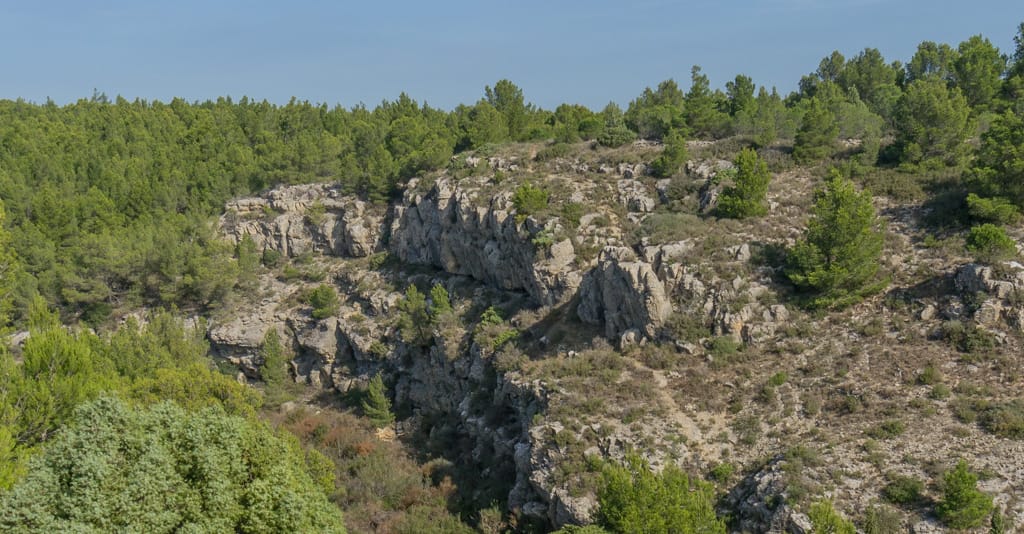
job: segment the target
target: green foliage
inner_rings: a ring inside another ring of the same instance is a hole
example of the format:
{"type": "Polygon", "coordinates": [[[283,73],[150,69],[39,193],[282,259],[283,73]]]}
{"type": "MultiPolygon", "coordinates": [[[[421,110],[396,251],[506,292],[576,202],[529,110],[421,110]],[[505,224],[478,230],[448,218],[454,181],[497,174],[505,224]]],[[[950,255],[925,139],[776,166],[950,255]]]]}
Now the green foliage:
{"type": "Polygon", "coordinates": [[[725,523],[714,514],[714,491],[710,484],[697,480],[692,480],[674,465],[669,465],[659,474],[653,473],[645,462],[636,455],[629,455],[624,465],[606,464],[602,470],[602,486],[598,493],[599,506],[598,521],[611,532],[643,532],[653,534],[679,532],[726,533],[725,523]]]}
{"type": "Polygon", "coordinates": [[[444,314],[452,313],[453,310],[447,290],[441,284],[436,284],[431,288],[430,295],[430,313],[432,317],[436,318],[444,314]]]}
{"type": "Polygon", "coordinates": [[[794,159],[800,163],[810,163],[821,160],[832,155],[835,149],[839,130],[835,116],[826,105],[817,98],[812,98],[809,102],[796,135],[793,154],[794,159]]]}
{"type": "Polygon", "coordinates": [[[539,213],[547,208],[549,195],[547,191],[533,185],[527,181],[520,185],[514,192],[513,201],[517,214],[525,217],[539,213]]]}
{"type": "Polygon", "coordinates": [[[75,412],[75,422],[65,429],[32,465],[26,477],[0,500],[0,524],[6,532],[44,530],[58,532],[124,531],[155,532],[202,531],[235,532],[345,532],[340,514],[308,473],[305,458],[295,441],[274,434],[267,426],[211,409],[193,415],[168,402],[146,410],[133,410],[121,402],[110,398],[84,405],[75,412]]]}
{"type": "Polygon", "coordinates": [[[1024,118],[1011,112],[1007,112],[994,120],[988,130],[981,135],[981,142],[975,161],[966,176],[968,187],[983,197],[997,197],[1009,200],[1019,209],[1024,209],[1024,118]]]}
{"type": "Polygon", "coordinates": [[[852,522],[842,517],[834,508],[833,503],[829,500],[821,500],[811,505],[808,515],[813,527],[813,534],[856,534],[856,528],[852,522]]]}
{"type": "Polygon", "coordinates": [[[913,505],[917,503],[921,500],[924,489],[924,484],[921,480],[911,476],[896,475],[891,480],[883,489],[882,493],[886,500],[892,503],[900,505],[913,505]]]}
{"type": "Polygon", "coordinates": [[[647,87],[640,96],[632,101],[624,115],[624,124],[642,139],[661,139],[672,130],[684,128],[686,124],[683,116],[684,94],[673,79],[669,79],[660,83],[655,91],[647,87]]]}
{"type": "Polygon", "coordinates": [[[734,162],[737,169],[733,179],[734,185],[722,191],[718,200],[717,213],[724,217],[739,218],[761,216],[767,214],[766,197],[771,176],[765,162],[761,160],[754,149],[745,148],[737,156],[734,162]]]}
{"type": "Polygon", "coordinates": [[[379,373],[370,380],[361,405],[364,414],[376,427],[387,427],[394,423],[395,417],[391,410],[391,405],[390,401],[387,397],[385,387],[383,383],[382,377],[379,373]]]}
{"type": "Polygon", "coordinates": [[[968,154],[968,148],[964,141],[971,135],[973,126],[969,118],[970,110],[966,99],[958,88],[949,89],[943,80],[928,77],[911,83],[897,104],[895,112],[896,126],[896,145],[899,149],[901,162],[915,165],[936,166],[953,166],[961,164],[968,154]]]}
{"type": "Polygon", "coordinates": [[[966,199],[968,213],[972,219],[982,222],[998,224],[1009,224],[1015,222],[1019,217],[1019,211],[1017,207],[1006,199],[1000,197],[990,198],[984,198],[980,197],[974,193],[969,193],[966,199]]]}
{"type": "Polygon", "coordinates": [[[868,191],[857,192],[852,182],[843,178],[833,169],[825,189],[817,191],[811,218],[803,238],[790,252],[787,260],[786,275],[800,290],[812,294],[807,304],[811,307],[818,308],[844,304],[868,290],[876,289],[871,285],[876,277],[884,238],[868,191]]]}
{"type": "Polygon", "coordinates": [[[948,526],[959,529],[966,529],[980,526],[993,510],[993,502],[991,497],[977,489],[977,476],[970,472],[967,462],[961,459],[955,468],[944,475],[944,488],[943,495],[936,507],[936,511],[942,521],[948,526]]]}
{"type": "Polygon", "coordinates": [[[1015,257],[1017,252],[1014,240],[1008,236],[1003,228],[992,224],[988,223],[972,227],[966,239],[967,250],[973,254],[978,262],[989,264],[995,263],[1015,257]]]}
{"type": "Polygon", "coordinates": [[[868,429],[865,433],[869,436],[876,439],[892,439],[902,434],[905,430],[905,426],[902,421],[896,420],[888,420],[868,429]]]}
{"type": "Polygon", "coordinates": [[[422,346],[430,345],[433,335],[433,325],[425,297],[414,284],[407,288],[405,298],[398,303],[399,311],[398,327],[402,338],[406,343],[422,346]]]}
{"type": "Polygon", "coordinates": [[[953,63],[956,84],[961,90],[965,96],[969,105],[976,110],[985,110],[992,104],[1002,85],[1002,77],[1006,69],[1007,63],[1006,57],[986,38],[980,35],[976,35],[959,44],[957,56],[953,63]]]}
{"type": "Polygon", "coordinates": [[[336,290],[332,286],[325,284],[321,284],[306,294],[305,302],[313,307],[312,317],[319,320],[332,316],[336,314],[340,303],[336,290]]]}
{"type": "Polygon", "coordinates": [[[691,89],[686,93],[683,113],[688,129],[694,135],[701,138],[716,137],[721,137],[725,132],[729,119],[728,115],[722,109],[728,108],[728,103],[724,95],[719,92],[712,93],[708,79],[699,66],[695,65],[691,68],[691,89]]]}
{"type": "Polygon", "coordinates": [[[665,135],[664,140],[664,147],[662,153],[651,164],[651,171],[654,176],[659,177],[669,177],[677,173],[689,158],[684,137],[676,130],[672,130],[665,135]]]}
{"type": "Polygon", "coordinates": [[[512,140],[523,140],[529,120],[529,115],[532,111],[529,106],[525,104],[523,91],[510,80],[502,79],[497,82],[493,89],[489,86],[485,87],[485,94],[487,102],[503,116],[505,129],[512,140]]]}
{"type": "Polygon", "coordinates": [[[1005,402],[992,404],[984,408],[980,418],[980,424],[985,430],[999,436],[1012,439],[1024,440],[1024,399],[1015,399],[1005,402]]]}
{"type": "Polygon", "coordinates": [[[277,328],[270,328],[265,334],[259,352],[261,362],[260,367],[260,374],[268,390],[278,390],[284,386],[289,377],[288,368],[288,358],[285,349],[281,343],[277,328]]]}
{"type": "Polygon", "coordinates": [[[949,344],[961,352],[969,354],[973,354],[990,349],[995,346],[995,338],[991,333],[979,328],[972,322],[966,323],[956,320],[951,320],[943,323],[941,333],[944,340],[949,344]]]}

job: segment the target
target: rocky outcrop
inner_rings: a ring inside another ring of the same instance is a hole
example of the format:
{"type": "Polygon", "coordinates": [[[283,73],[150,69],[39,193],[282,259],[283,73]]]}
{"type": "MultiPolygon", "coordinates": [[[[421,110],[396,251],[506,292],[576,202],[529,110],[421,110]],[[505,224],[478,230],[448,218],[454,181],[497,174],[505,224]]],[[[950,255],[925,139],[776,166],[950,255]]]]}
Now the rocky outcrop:
{"type": "Polygon", "coordinates": [[[624,247],[607,247],[602,251],[598,266],[588,273],[581,287],[578,314],[583,321],[594,324],[604,324],[606,336],[614,340],[632,330],[636,330],[652,338],[672,310],[663,284],[650,264],[638,260],[632,250],[624,247]]]}
{"type": "Polygon", "coordinates": [[[448,179],[441,179],[425,194],[415,193],[416,184],[411,184],[401,205],[395,206],[389,248],[392,254],[406,263],[430,265],[451,274],[466,275],[500,289],[525,291],[539,304],[552,305],[571,297],[579,286],[582,276],[573,266],[575,255],[571,241],[564,239],[546,247],[544,240],[564,233],[557,218],[543,225],[530,218],[518,220],[509,194],[501,194],[489,199],[479,200],[479,187],[465,187],[448,179]]]}
{"type": "Polygon", "coordinates": [[[993,327],[1005,324],[1020,331],[1024,331],[1024,303],[1021,298],[1024,294],[1024,266],[1016,262],[1007,262],[996,267],[971,263],[958,268],[954,277],[954,283],[957,290],[962,296],[973,299],[980,295],[985,297],[976,308],[973,317],[981,326],[993,327]]]}
{"type": "Polygon", "coordinates": [[[739,532],[760,532],[776,534],[810,534],[814,529],[809,519],[805,514],[799,513],[785,503],[787,492],[784,469],[784,458],[780,456],[773,459],[761,469],[748,476],[731,491],[726,498],[730,509],[734,511],[739,532]]]}
{"type": "Polygon", "coordinates": [[[259,197],[239,199],[228,203],[225,215],[220,219],[221,232],[238,243],[248,235],[255,243],[258,250],[274,250],[288,257],[294,257],[309,252],[335,256],[352,257],[367,256],[380,248],[383,217],[367,203],[343,194],[338,187],[324,184],[310,184],[275,188],[259,197]]]}

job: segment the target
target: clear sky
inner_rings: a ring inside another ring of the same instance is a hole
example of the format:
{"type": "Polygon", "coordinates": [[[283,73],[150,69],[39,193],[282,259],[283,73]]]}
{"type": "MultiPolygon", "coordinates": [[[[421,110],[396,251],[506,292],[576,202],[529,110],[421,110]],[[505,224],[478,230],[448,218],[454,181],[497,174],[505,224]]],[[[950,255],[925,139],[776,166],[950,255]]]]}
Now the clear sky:
{"type": "Polygon", "coordinates": [[[49,97],[61,104],[92,95],[93,89],[127,98],[203,100],[225,95],[287,102],[290,97],[350,107],[361,102],[371,106],[405,92],[414,98],[446,109],[481,98],[484,86],[506,77],[522,88],[528,100],[549,109],[564,101],[599,108],[611,100],[625,105],[646,87],[671,77],[688,88],[690,65],[700,64],[716,88],[740,73],[747,74],[759,85],[776,86],[784,93],[794,90],[801,75],[815,70],[820,59],[836,48],[849,58],[867,46],[879,48],[887,60],[908,60],[919,42],[926,40],[956,44],[980,32],[1005,52],[1012,52],[1013,36],[1024,17],[1023,0],[703,0],[681,1],[657,0],[615,1],[601,0],[315,1],[77,0],[31,1],[0,0],[0,98],[22,98],[40,103],[49,97]]]}

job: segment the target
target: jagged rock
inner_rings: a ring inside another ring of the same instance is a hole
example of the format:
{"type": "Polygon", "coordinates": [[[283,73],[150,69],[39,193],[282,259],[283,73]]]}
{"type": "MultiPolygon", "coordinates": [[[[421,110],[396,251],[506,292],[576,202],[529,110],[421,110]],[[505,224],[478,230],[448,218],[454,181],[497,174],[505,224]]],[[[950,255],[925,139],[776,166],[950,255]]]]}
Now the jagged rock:
{"type": "Polygon", "coordinates": [[[699,191],[699,211],[702,213],[710,213],[717,205],[717,201],[723,187],[709,180],[704,183],[699,191]]]}
{"type": "Polygon", "coordinates": [[[669,187],[671,186],[672,180],[668,178],[664,179],[660,179],[655,182],[655,188],[658,194],[659,200],[661,203],[666,204],[670,202],[669,193],[669,187]]]}
{"type": "Polygon", "coordinates": [[[921,311],[919,316],[921,320],[926,321],[931,320],[936,317],[937,312],[936,308],[933,304],[928,304],[921,311]]]}
{"type": "Polygon", "coordinates": [[[736,515],[738,531],[743,532],[794,533],[792,534],[813,532],[806,516],[797,512],[784,503],[786,494],[786,476],[783,470],[784,458],[779,455],[767,463],[764,468],[749,475],[728,493],[726,498],[736,515]]]}
{"type": "Polygon", "coordinates": [[[653,211],[657,203],[655,199],[650,196],[647,187],[639,181],[631,179],[625,179],[617,181],[617,188],[619,203],[629,211],[647,213],[653,211]]]}
{"type": "Polygon", "coordinates": [[[479,206],[474,200],[475,192],[445,179],[437,182],[428,194],[421,196],[407,192],[403,205],[395,208],[395,218],[392,224],[389,251],[401,260],[410,263],[433,265],[450,273],[470,276],[489,285],[508,290],[524,290],[539,304],[554,305],[571,296],[579,285],[582,277],[580,272],[572,268],[574,257],[571,241],[565,240],[545,251],[531,241],[540,234],[552,235],[559,233],[558,220],[553,220],[542,226],[529,218],[520,226],[511,212],[511,201],[507,196],[493,199],[488,206],[479,206]]]}
{"type": "Polygon", "coordinates": [[[267,192],[262,197],[239,199],[227,204],[226,213],[219,221],[220,231],[237,243],[248,235],[255,243],[258,250],[276,250],[289,258],[308,252],[316,252],[327,255],[355,257],[367,256],[379,248],[383,218],[374,212],[368,204],[352,197],[344,196],[338,187],[324,184],[309,184],[281,187],[267,192]]]}
{"type": "Polygon", "coordinates": [[[672,311],[672,307],[667,297],[664,285],[655,273],[650,264],[638,260],[632,250],[622,247],[606,247],[601,254],[598,267],[588,273],[580,289],[580,302],[577,313],[583,321],[594,324],[604,324],[606,336],[614,340],[630,329],[636,329],[652,339],[656,334],[657,330],[672,311]]]}
{"type": "Polygon", "coordinates": [[[724,160],[703,160],[701,161],[689,160],[686,165],[688,173],[693,177],[709,181],[717,175],[719,171],[733,169],[734,163],[724,160]]]}

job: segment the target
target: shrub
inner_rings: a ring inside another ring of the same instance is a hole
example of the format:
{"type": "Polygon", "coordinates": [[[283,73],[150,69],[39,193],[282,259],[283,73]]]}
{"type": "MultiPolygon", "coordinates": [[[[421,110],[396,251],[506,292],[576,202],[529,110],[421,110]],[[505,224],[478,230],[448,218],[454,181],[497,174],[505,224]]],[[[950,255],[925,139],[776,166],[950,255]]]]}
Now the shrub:
{"type": "Polygon", "coordinates": [[[856,534],[856,529],[852,522],[842,517],[834,508],[833,503],[829,500],[822,500],[811,505],[808,515],[813,527],[813,534],[856,534]]]}
{"type": "Polygon", "coordinates": [[[978,327],[972,322],[966,323],[956,320],[952,320],[943,323],[941,334],[944,340],[961,352],[966,353],[974,353],[993,348],[996,341],[994,335],[978,327]]]}
{"type": "Polygon", "coordinates": [[[618,125],[605,128],[603,132],[597,138],[598,143],[603,146],[615,148],[631,142],[636,139],[636,134],[624,125],[618,125]]]}
{"type": "Polygon", "coordinates": [[[684,137],[677,131],[673,130],[664,139],[664,148],[662,154],[652,162],[650,167],[653,175],[657,177],[669,177],[677,173],[689,158],[684,137]]]}
{"type": "Polygon", "coordinates": [[[313,307],[312,316],[316,319],[323,319],[332,316],[336,314],[340,302],[337,294],[335,290],[332,286],[325,284],[321,284],[307,294],[306,299],[306,303],[313,307]]]}
{"type": "Polygon", "coordinates": [[[548,192],[538,187],[533,186],[530,182],[525,182],[515,190],[513,197],[513,203],[518,215],[525,217],[538,213],[547,208],[548,204],[549,196],[548,192]]]}
{"type": "Polygon", "coordinates": [[[718,214],[724,217],[739,218],[761,216],[767,214],[766,197],[771,176],[765,162],[758,157],[756,151],[745,147],[735,159],[736,171],[734,175],[734,185],[723,190],[719,198],[716,210],[718,214]]]}
{"type": "Polygon", "coordinates": [[[987,431],[1002,437],[1017,439],[1024,439],[1024,400],[1016,399],[1004,403],[1000,403],[989,406],[982,412],[980,419],[981,426],[987,431]]]}
{"type": "Polygon", "coordinates": [[[602,486],[597,494],[600,507],[598,513],[599,523],[615,532],[643,532],[647,533],[696,532],[711,534],[726,532],[725,523],[716,516],[714,509],[715,496],[712,486],[708,483],[692,479],[671,463],[659,475],[652,472],[646,462],[635,455],[629,455],[624,465],[606,464],[602,470],[602,486]]]}
{"type": "Polygon", "coordinates": [[[978,226],[972,227],[966,239],[967,250],[973,254],[978,262],[990,264],[1012,258],[1017,254],[1014,240],[1008,236],[1002,228],[989,223],[978,226]]]}
{"type": "Polygon", "coordinates": [[[344,532],[340,511],[328,501],[320,471],[325,467],[329,473],[334,467],[321,455],[316,456],[317,473],[311,473],[310,464],[296,441],[274,433],[268,426],[210,408],[194,414],[168,402],[145,410],[133,409],[114,399],[101,399],[77,408],[74,423],[64,429],[47,447],[26,478],[4,495],[0,504],[0,528],[8,532],[178,532],[344,532]]]}
{"type": "Polygon", "coordinates": [[[428,346],[432,339],[433,326],[426,302],[426,298],[415,285],[411,285],[407,288],[405,298],[398,305],[399,311],[398,326],[402,339],[407,343],[423,346],[428,346]]]}
{"type": "Polygon", "coordinates": [[[871,437],[877,439],[892,439],[902,434],[905,430],[905,425],[900,420],[889,420],[878,424],[878,425],[867,430],[865,433],[871,437]]]}
{"type": "Polygon", "coordinates": [[[924,489],[924,485],[922,481],[914,477],[899,475],[895,475],[882,491],[882,493],[886,500],[895,504],[904,505],[912,505],[920,501],[924,489]]]}
{"type": "Polygon", "coordinates": [[[971,192],[966,198],[966,201],[968,213],[972,219],[983,222],[999,224],[1009,224],[1015,222],[1019,217],[1019,212],[1016,206],[1004,198],[983,198],[971,192]]]}
{"type": "Polygon", "coordinates": [[[729,481],[735,472],[735,466],[728,462],[723,462],[718,464],[710,470],[709,477],[713,480],[720,483],[725,483],[729,481]]]}
{"type": "Polygon", "coordinates": [[[981,525],[984,520],[992,512],[993,502],[991,497],[977,489],[977,476],[970,471],[966,461],[961,459],[955,468],[944,475],[944,489],[943,496],[936,507],[936,511],[944,523],[952,528],[963,529],[973,528],[981,525]]]}
{"type": "Polygon", "coordinates": [[[279,389],[284,385],[288,377],[287,363],[288,359],[276,328],[270,328],[266,333],[259,351],[261,357],[260,374],[268,389],[279,389]]]}
{"type": "Polygon", "coordinates": [[[282,253],[274,249],[266,248],[263,252],[261,258],[263,265],[269,268],[275,268],[279,266],[284,259],[282,253]]]}

